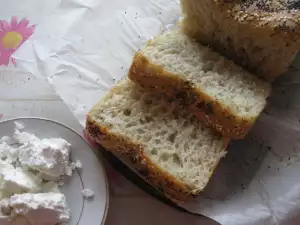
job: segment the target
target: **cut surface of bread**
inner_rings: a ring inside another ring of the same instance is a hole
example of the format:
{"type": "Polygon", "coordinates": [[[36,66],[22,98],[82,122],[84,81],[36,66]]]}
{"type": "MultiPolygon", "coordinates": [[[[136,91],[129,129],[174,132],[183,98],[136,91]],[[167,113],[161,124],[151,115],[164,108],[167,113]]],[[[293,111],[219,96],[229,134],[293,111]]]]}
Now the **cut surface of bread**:
{"type": "Polygon", "coordinates": [[[262,76],[271,82],[288,70],[300,48],[300,5],[298,0],[233,0],[229,1],[221,0],[181,0],[184,19],[182,24],[183,32],[203,43],[207,44],[249,70],[254,73],[262,76]]]}
{"type": "Polygon", "coordinates": [[[128,79],[125,79],[109,92],[88,114],[86,128],[90,136],[94,138],[98,143],[121,159],[128,163],[152,185],[174,201],[184,201],[190,197],[199,193],[205,187],[220,159],[225,156],[228,139],[224,138],[218,133],[203,124],[183,108],[175,101],[166,97],[165,95],[148,92],[128,79]]]}
{"type": "Polygon", "coordinates": [[[170,32],[157,37],[149,42],[141,51],[137,52],[129,72],[130,79],[145,88],[150,88],[154,91],[166,93],[170,96],[180,99],[198,118],[219,131],[225,136],[236,139],[240,139],[244,137],[252,126],[256,119],[264,108],[271,89],[269,84],[261,80],[210,49],[190,39],[178,30],[174,30],[170,32]]]}

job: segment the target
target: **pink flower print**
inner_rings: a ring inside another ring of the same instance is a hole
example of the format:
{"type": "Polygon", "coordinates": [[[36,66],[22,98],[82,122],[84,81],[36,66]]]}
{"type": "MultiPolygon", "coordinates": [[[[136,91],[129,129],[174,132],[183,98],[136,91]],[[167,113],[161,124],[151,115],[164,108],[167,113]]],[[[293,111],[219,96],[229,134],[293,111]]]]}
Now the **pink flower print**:
{"type": "Polygon", "coordinates": [[[18,23],[17,17],[12,17],[10,23],[4,20],[0,20],[0,65],[8,65],[12,54],[32,35],[35,29],[35,25],[33,25],[29,26],[29,21],[25,19],[23,19],[19,22],[18,23]]]}

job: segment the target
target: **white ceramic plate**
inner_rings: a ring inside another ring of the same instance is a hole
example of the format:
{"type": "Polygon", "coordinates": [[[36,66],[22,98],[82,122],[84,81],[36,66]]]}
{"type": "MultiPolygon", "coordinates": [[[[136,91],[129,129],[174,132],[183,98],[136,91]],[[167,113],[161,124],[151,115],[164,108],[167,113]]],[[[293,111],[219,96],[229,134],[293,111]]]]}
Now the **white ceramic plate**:
{"type": "Polygon", "coordinates": [[[64,186],[61,190],[66,196],[68,205],[71,210],[71,218],[68,225],[99,225],[104,224],[107,213],[109,200],[109,193],[107,177],[102,163],[88,143],[78,134],[71,129],[59,123],[45,119],[33,118],[17,118],[19,119],[8,120],[0,123],[0,137],[5,136],[12,136],[16,121],[25,126],[24,132],[32,133],[41,138],[60,137],[68,141],[72,146],[72,155],[71,157],[72,161],[79,160],[82,162],[83,168],[73,173],[73,175],[70,179],[66,181],[64,186]],[[83,198],[81,192],[85,187],[93,190],[95,194],[93,198],[89,200],[83,198]]]}

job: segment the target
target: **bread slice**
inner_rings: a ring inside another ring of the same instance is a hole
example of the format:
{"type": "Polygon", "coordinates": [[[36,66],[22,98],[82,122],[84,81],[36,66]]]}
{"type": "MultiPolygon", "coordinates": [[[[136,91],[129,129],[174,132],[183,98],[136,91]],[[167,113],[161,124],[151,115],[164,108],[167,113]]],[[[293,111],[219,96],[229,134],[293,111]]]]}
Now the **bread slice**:
{"type": "Polygon", "coordinates": [[[86,128],[90,136],[106,149],[131,166],[151,184],[156,188],[164,193],[168,198],[178,202],[187,200],[190,196],[198,194],[205,187],[208,182],[210,177],[219,161],[226,153],[226,147],[228,143],[228,139],[224,138],[218,133],[204,125],[172,99],[168,99],[165,95],[150,92],[146,91],[128,79],[122,81],[105,96],[89,113],[87,119],[86,128]]]}
{"type": "Polygon", "coordinates": [[[177,30],[175,30],[158,37],[148,43],[146,47],[136,53],[135,57],[129,72],[129,77],[135,82],[146,88],[151,88],[155,91],[162,92],[183,100],[182,103],[187,105],[192,112],[196,114],[198,118],[219,131],[225,136],[235,139],[243,139],[259,115],[266,105],[266,99],[269,95],[271,89],[268,83],[262,81],[210,49],[190,39],[177,30]]]}
{"type": "Polygon", "coordinates": [[[299,9],[300,5],[298,0],[271,0],[267,1],[257,0],[248,0],[244,1],[236,0],[227,1],[223,0],[181,0],[184,17],[182,25],[184,33],[201,42],[207,44],[228,57],[256,74],[261,75],[268,80],[272,81],[288,70],[300,48],[300,13],[299,9]]]}

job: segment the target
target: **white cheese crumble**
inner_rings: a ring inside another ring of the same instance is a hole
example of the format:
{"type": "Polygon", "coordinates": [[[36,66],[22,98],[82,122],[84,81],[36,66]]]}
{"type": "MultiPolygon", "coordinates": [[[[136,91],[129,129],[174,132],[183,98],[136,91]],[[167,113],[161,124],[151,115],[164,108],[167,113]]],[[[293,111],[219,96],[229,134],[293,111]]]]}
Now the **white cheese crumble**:
{"type": "Polygon", "coordinates": [[[60,191],[58,183],[53,181],[49,181],[43,184],[43,192],[45,193],[49,192],[60,193],[60,191]]]}
{"type": "Polygon", "coordinates": [[[9,198],[4,198],[0,201],[1,211],[2,215],[9,215],[11,213],[10,200],[9,198]]]}
{"type": "Polygon", "coordinates": [[[78,160],[74,162],[70,162],[71,144],[65,140],[60,138],[39,138],[33,134],[21,131],[26,128],[21,123],[15,123],[15,128],[13,137],[9,137],[5,136],[0,139],[0,224],[19,225],[48,225],[67,224],[70,217],[70,210],[68,209],[65,196],[60,191],[59,186],[63,185],[63,176],[72,176],[72,170],[78,168],[82,168],[82,163],[78,160]]]}
{"type": "Polygon", "coordinates": [[[25,129],[24,125],[18,122],[15,122],[15,129],[17,130],[21,130],[25,129]]]}
{"type": "Polygon", "coordinates": [[[12,137],[6,136],[2,136],[4,137],[0,138],[0,144],[3,143],[10,145],[12,145],[16,143],[14,139],[12,137]]]}
{"type": "Polygon", "coordinates": [[[7,162],[12,163],[17,161],[19,152],[17,148],[15,148],[11,147],[8,143],[4,142],[2,143],[0,143],[0,157],[2,160],[6,160],[7,162]]]}
{"type": "Polygon", "coordinates": [[[82,164],[80,160],[76,160],[76,161],[71,163],[71,166],[72,170],[78,169],[82,169],[82,164]]]}
{"type": "Polygon", "coordinates": [[[10,202],[10,207],[12,208],[11,212],[12,216],[19,216],[17,215],[25,216],[31,224],[38,225],[52,225],[64,223],[68,221],[70,217],[70,213],[66,203],[66,199],[64,195],[60,193],[41,193],[35,194],[28,193],[24,194],[18,194],[11,197],[10,202]]]}
{"type": "Polygon", "coordinates": [[[17,193],[32,192],[36,192],[40,191],[40,186],[42,181],[38,178],[32,173],[28,171],[25,171],[21,168],[16,168],[12,165],[4,161],[0,160],[0,188],[1,190],[5,190],[8,194],[12,195],[17,193]]]}
{"type": "Polygon", "coordinates": [[[38,171],[42,174],[54,178],[58,178],[63,175],[72,175],[72,168],[70,162],[70,156],[71,146],[68,142],[64,140],[59,138],[41,139],[37,138],[33,135],[28,135],[28,133],[16,131],[14,135],[18,138],[18,142],[24,146],[20,147],[19,157],[19,161],[21,165],[38,171]]]}
{"type": "Polygon", "coordinates": [[[94,194],[94,192],[90,189],[83,189],[81,192],[83,196],[83,197],[88,199],[93,198],[94,194]]]}

